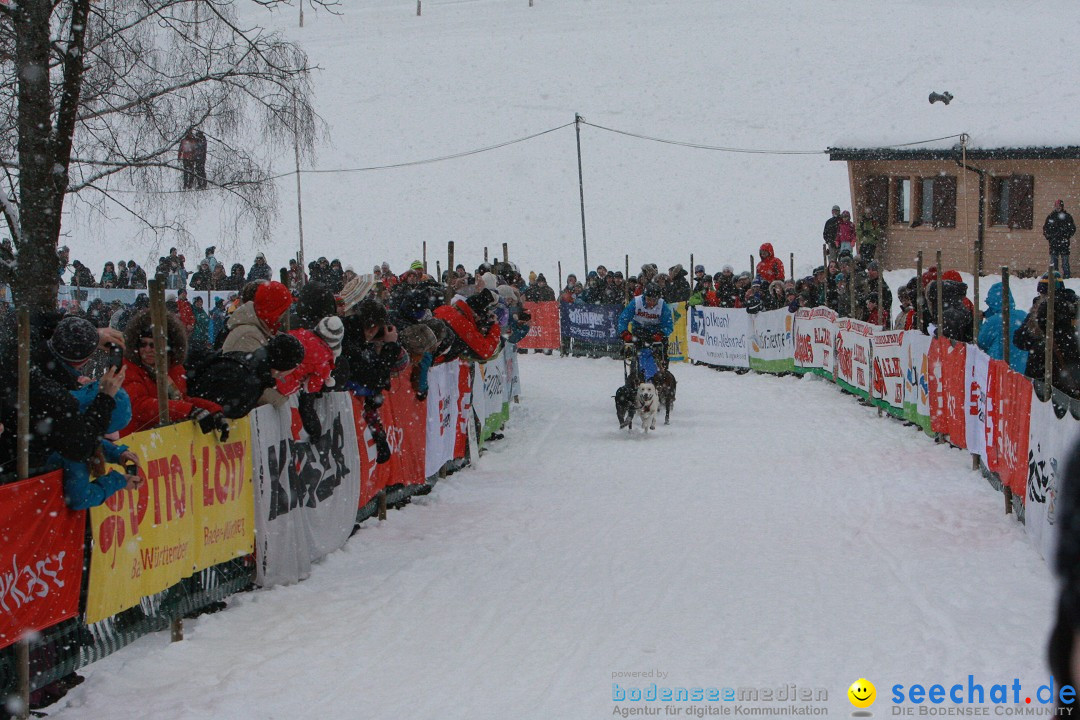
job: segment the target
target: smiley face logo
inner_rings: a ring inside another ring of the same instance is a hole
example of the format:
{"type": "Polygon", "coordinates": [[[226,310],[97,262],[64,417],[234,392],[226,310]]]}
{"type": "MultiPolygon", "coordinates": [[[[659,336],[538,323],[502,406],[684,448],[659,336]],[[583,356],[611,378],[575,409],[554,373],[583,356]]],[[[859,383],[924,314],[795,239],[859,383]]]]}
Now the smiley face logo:
{"type": "Polygon", "coordinates": [[[848,692],[848,697],[853,706],[860,708],[866,708],[872,705],[876,699],[876,689],[874,685],[864,678],[860,678],[849,687],[848,692]]]}

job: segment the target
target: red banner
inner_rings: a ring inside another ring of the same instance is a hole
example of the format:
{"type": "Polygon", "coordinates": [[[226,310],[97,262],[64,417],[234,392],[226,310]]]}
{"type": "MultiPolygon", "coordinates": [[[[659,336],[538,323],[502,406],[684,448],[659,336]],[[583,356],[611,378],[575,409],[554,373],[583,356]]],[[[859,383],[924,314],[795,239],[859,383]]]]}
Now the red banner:
{"type": "Polygon", "coordinates": [[[382,483],[384,479],[377,474],[376,449],[369,428],[363,419],[364,407],[364,401],[352,395],[353,415],[357,438],[360,463],[360,491],[358,507],[362,507],[372,500],[385,487],[382,483]]]}
{"type": "Polygon", "coordinates": [[[407,373],[401,373],[391,381],[391,390],[385,394],[385,401],[380,408],[380,415],[392,453],[390,461],[378,466],[377,474],[382,478],[381,483],[383,487],[396,484],[417,485],[425,483],[426,417],[426,403],[417,399],[407,373]]]}
{"type": "Polygon", "coordinates": [[[78,614],[86,518],[85,511],[69,511],[63,502],[62,472],[55,472],[0,487],[0,648],[13,644],[27,632],[38,631],[78,614]]]}
{"type": "Polygon", "coordinates": [[[1030,417],[1033,388],[1030,381],[1024,376],[1011,370],[1007,364],[1000,360],[990,360],[986,411],[986,443],[987,467],[1023,501],[1028,477],[1028,454],[1030,417]]]}
{"type": "Polygon", "coordinates": [[[454,455],[455,459],[462,459],[468,457],[468,422],[473,422],[472,399],[472,367],[470,363],[462,362],[460,366],[457,423],[457,432],[454,455]]]}
{"type": "Polygon", "coordinates": [[[517,343],[517,347],[523,349],[559,349],[561,341],[560,330],[560,310],[558,301],[546,301],[542,302],[526,302],[522,305],[531,316],[529,334],[517,343]]]}
{"type": "Polygon", "coordinates": [[[962,449],[966,447],[966,419],[964,414],[966,345],[962,343],[953,343],[945,338],[935,338],[931,344],[929,359],[930,409],[932,431],[948,436],[952,444],[962,449]]]}

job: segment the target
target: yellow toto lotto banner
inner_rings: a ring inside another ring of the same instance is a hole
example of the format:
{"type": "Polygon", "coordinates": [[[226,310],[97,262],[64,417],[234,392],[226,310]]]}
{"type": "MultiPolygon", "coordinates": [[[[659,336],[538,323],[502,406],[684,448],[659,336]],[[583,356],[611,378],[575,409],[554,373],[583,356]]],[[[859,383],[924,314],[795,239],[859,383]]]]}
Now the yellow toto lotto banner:
{"type": "Polygon", "coordinates": [[[140,457],[140,472],[145,482],[135,491],[123,490],[113,495],[104,505],[91,509],[93,544],[87,602],[86,623],[94,623],[138,604],[141,598],[164,590],[198,570],[254,551],[254,513],[249,419],[232,421],[228,443],[218,443],[215,434],[202,434],[192,421],[134,434],[121,441],[140,457]]]}
{"type": "Polygon", "coordinates": [[[670,362],[687,362],[687,304],[683,302],[670,304],[673,321],[673,333],[669,336],[668,349],[668,357],[670,362]]]}

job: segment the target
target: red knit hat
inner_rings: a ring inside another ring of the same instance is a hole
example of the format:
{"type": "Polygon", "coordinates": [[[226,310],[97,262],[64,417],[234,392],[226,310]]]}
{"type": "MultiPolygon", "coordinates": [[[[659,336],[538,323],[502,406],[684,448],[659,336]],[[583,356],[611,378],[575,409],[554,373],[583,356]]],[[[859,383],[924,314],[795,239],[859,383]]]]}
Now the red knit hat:
{"type": "Polygon", "coordinates": [[[942,278],[943,281],[963,282],[962,276],[960,274],[957,270],[948,270],[943,273],[942,278]]]}
{"type": "Polygon", "coordinates": [[[256,291],[254,301],[255,315],[272,330],[276,330],[279,325],[280,318],[289,308],[295,300],[293,296],[285,285],[276,281],[261,284],[256,291]]]}

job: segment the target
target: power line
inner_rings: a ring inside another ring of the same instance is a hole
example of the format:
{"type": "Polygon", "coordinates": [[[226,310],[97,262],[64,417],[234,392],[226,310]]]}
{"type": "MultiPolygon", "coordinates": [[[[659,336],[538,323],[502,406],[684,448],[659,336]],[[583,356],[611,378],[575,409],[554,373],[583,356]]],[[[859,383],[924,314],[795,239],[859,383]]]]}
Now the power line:
{"type": "Polygon", "coordinates": [[[807,155],[826,154],[827,150],[777,150],[742,148],[719,146],[665,139],[602,126],[583,120],[583,124],[608,132],[660,143],[705,150],[718,151],[736,153],[781,155],[807,155]]]}

